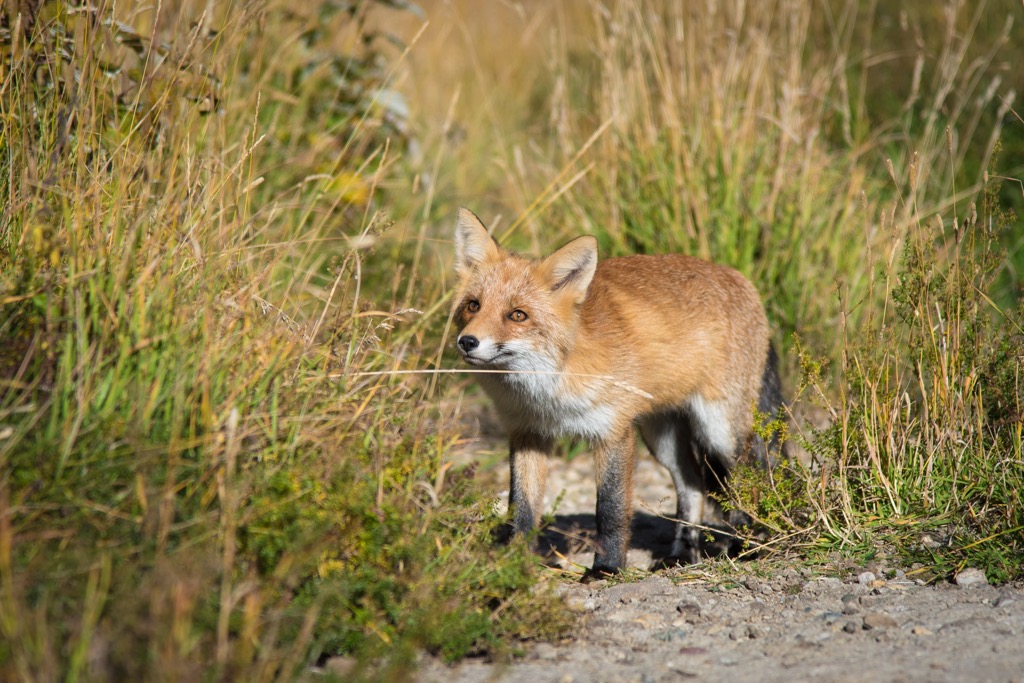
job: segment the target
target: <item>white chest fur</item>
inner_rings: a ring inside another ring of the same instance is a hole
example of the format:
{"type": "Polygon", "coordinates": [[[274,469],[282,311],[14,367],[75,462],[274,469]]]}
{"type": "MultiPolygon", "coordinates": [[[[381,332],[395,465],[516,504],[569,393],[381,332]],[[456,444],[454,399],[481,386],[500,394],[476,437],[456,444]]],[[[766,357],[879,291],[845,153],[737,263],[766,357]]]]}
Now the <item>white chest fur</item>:
{"type": "Polygon", "coordinates": [[[507,428],[515,430],[528,430],[551,437],[574,436],[590,440],[601,440],[610,436],[617,422],[617,411],[608,401],[609,397],[603,379],[597,378],[572,382],[552,365],[536,361],[530,369],[517,369],[505,374],[481,375],[481,383],[496,405],[507,428]]]}

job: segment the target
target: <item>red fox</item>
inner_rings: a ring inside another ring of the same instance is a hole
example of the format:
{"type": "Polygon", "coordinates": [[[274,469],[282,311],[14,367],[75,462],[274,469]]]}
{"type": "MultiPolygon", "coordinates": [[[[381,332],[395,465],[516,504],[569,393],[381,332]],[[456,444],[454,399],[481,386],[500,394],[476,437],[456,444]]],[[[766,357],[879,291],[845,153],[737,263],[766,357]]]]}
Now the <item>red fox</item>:
{"type": "Polygon", "coordinates": [[[720,489],[734,463],[749,454],[766,463],[769,447],[753,430],[754,409],[774,415],[783,404],[765,312],[754,286],[736,270],[684,255],[639,255],[598,261],[598,241],[590,235],[576,238],[543,260],[532,261],[502,249],[472,211],[459,209],[455,232],[456,269],[459,280],[452,313],[458,329],[456,345],[466,364],[493,372],[479,374],[479,381],[495,403],[510,434],[510,518],[513,534],[525,534],[540,524],[549,455],[556,438],[569,435],[589,441],[594,446],[597,472],[596,553],[591,574],[615,573],[624,567],[630,536],[636,427],[654,457],[670,471],[677,493],[677,521],[671,557],[691,565],[701,558],[701,522],[722,511],[707,493],[720,489]]]}

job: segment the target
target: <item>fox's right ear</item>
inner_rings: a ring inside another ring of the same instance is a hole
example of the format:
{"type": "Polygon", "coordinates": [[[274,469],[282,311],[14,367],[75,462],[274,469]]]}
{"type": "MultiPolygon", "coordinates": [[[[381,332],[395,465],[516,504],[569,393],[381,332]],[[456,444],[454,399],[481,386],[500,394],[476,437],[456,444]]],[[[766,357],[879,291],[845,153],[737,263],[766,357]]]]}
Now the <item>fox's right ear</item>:
{"type": "Polygon", "coordinates": [[[594,236],[584,235],[573,240],[562,247],[543,261],[540,267],[551,287],[552,291],[560,291],[572,297],[576,303],[582,303],[586,297],[587,291],[596,271],[598,260],[598,242],[594,236]]]}
{"type": "Polygon", "coordinates": [[[478,217],[469,210],[461,207],[457,214],[457,220],[455,230],[456,271],[459,276],[464,276],[480,264],[500,259],[501,254],[499,245],[489,233],[478,217]]]}

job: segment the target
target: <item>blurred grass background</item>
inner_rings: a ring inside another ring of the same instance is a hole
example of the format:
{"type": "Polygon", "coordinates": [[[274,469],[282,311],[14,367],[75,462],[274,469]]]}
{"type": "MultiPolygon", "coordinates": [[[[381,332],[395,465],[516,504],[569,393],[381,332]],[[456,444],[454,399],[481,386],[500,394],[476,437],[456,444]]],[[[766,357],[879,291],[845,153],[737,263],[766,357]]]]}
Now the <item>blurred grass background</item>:
{"type": "Polygon", "coordinates": [[[811,456],[768,477],[738,476],[736,497],[771,531],[790,540],[780,548],[814,563],[833,551],[867,556],[888,545],[935,580],[973,563],[998,581],[1020,576],[1024,545],[1020,296],[1023,126],[1013,99],[1023,84],[1024,8],[1009,0],[892,6],[867,0],[750,3],[377,1],[96,3],[10,1],[0,12],[0,335],[0,677],[23,680],[291,679],[332,655],[354,656],[359,676],[407,677],[423,648],[453,659],[471,652],[509,653],[519,638],[555,638],[572,624],[524,550],[490,543],[497,518],[472,468],[452,465],[466,413],[481,399],[464,378],[396,372],[452,367],[445,334],[454,208],[469,205],[509,244],[537,256],[580,232],[598,235],[604,254],[681,250],[737,266],[764,292],[794,405],[793,437],[811,456]]]}

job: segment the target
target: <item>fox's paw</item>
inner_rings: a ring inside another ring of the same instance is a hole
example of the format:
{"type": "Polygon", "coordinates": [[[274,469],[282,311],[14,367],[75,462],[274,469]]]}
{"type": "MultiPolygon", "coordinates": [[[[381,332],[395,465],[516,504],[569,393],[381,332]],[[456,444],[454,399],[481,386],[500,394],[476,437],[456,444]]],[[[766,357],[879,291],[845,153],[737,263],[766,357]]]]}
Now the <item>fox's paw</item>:
{"type": "Polygon", "coordinates": [[[583,583],[613,577],[621,573],[625,567],[624,554],[618,554],[618,556],[612,557],[598,553],[595,558],[593,566],[584,574],[583,583]]]}
{"type": "Polygon", "coordinates": [[[596,567],[592,567],[584,572],[581,578],[581,583],[586,584],[605,579],[613,578],[621,573],[622,568],[596,567]]]}
{"type": "Polygon", "coordinates": [[[697,563],[688,561],[686,558],[675,555],[668,556],[659,558],[654,561],[649,568],[649,571],[655,572],[685,567],[697,563]]]}
{"type": "Polygon", "coordinates": [[[661,568],[667,568],[677,566],[682,566],[695,565],[700,563],[703,557],[702,547],[700,543],[692,544],[681,541],[677,541],[673,546],[672,551],[670,555],[661,560],[661,568]]]}

